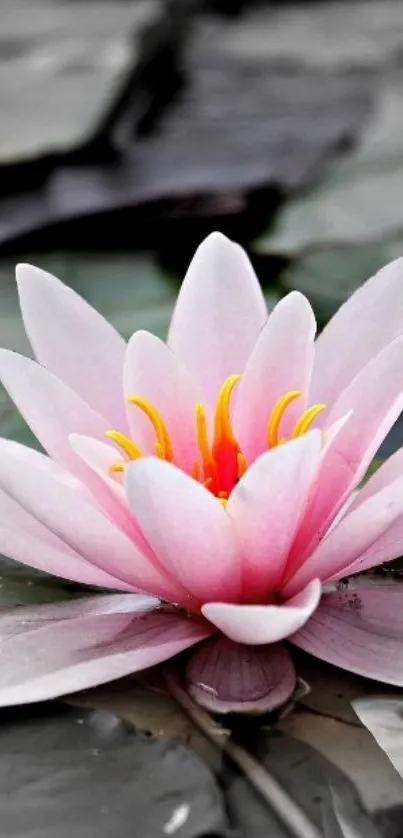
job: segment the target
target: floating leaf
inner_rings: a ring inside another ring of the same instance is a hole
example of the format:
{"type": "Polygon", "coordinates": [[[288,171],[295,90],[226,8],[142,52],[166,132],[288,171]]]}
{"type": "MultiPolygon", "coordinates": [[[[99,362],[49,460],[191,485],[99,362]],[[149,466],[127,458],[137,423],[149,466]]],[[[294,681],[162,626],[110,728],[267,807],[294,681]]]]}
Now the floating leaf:
{"type": "Polygon", "coordinates": [[[227,821],[220,793],[212,775],[193,753],[173,743],[148,741],[109,713],[70,708],[50,704],[2,712],[0,718],[0,787],[1,833],[8,838],[69,838],[73,835],[84,836],[131,838],[136,835],[149,838],[177,835],[181,838],[207,838],[213,834],[218,837],[227,833],[227,821]]]}
{"type": "MultiPolygon", "coordinates": [[[[274,730],[270,731],[266,730],[255,731],[255,736],[250,732],[245,732],[244,737],[247,748],[252,750],[260,762],[301,808],[316,829],[318,836],[322,835],[324,811],[333,806],[331,787],[336,788],[338,793],[348,808],[350,821],[357,830],[355,838],[376,838],[376,831],[371,832],[372,823],[370,818],[364,810],[354,787],[347,777],[319,753],[304,743],[274,730]],[[361,825],[366,826],[366,830],[360,833],[361,825]]],[[[268,806],[257,797],[245,779],[231,771],[225,778],[224,785],[230,815],[240,824],[248,838],[260,838],[264,835],[269,835],[275,838],[288,838],[288,833],[268,806]]],[[[331,833],[325,838],[341,838],[331,833]]]]}
{"type": "Polygon", "coordinates": [[[355,712],[362,723],[370,732],[380,747],[387,755],[398,773],[403,779],[403,698],[381,697],[370,697],[354,700],[352,704],[355,712]]]}
{"type": "Polygon", "coordinates": [[[324,838],[380,838],[380,834],[375,825],[371,823],[365,814],[357,814],[357,812],[351,810],[351,803],[331,788],[331,792],[330,799],[324,808],[323,819],[324,838]]]}
{"type": "Polygon", "coordinates": [[[78,3],[73,14],[62,2],[35,1],[35,20],[28,21],[24,0],[13,0],[5,4],[3,25],[7,41],[0,54],[0,77],[2,118],[0,132],[0,159],[2,163],[16,162],[57,151],[62,153],[87,140],[93,133],[109,109],[111,96],[115,96],[122,82],[139,58],[139,43],[144,26],[155,22],[158,12],[158,4],[146,1],[129,4],[123,0],[114,0],[113,7],[103,2],[78,3]],[[14,108],[17,100],[20,107],[14,108]]]}
{"type": "Polygon", "coordinates": [[[0,608],[7,608],[26,605],[63,601],[81,593],[86,590],[88,595],[88,588],[25,566],[4,557],[0,557],[0,608]]]}

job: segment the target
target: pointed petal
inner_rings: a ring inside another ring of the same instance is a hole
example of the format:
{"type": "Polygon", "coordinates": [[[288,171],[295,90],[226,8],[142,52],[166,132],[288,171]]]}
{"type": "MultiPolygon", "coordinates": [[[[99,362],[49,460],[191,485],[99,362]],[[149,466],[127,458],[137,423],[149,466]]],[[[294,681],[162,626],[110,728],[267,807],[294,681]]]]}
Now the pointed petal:
{"type": "Polygon", "coordinates": [[[19,458],[20,462],[25,462],[26,468],[32,467],[51,476],[62,483],[68,485],[88,498],[90,494],[84,485],[60,464],[56,462],[50,457],[37,450],[24,445],[10,439],[0,438],[0,444],[12,454],[19,458]]]}
{"type": "Polygon", "coordinates": [[[403,448],[400,448],[384,462],[376,472],[369,478],[365,484],[356,494],[354,501],[351,505],[350,512],[352,512],[371,497],[383,490],[383,489],[400,478],[403,478],[403,448]]]}
{"type": "MultiPolygon", "coordinates": [[[[180,360],[160,339],[146,332],[137,332],[130,340],[127,349],[124,368],[124,388],[126,398],[134,395],[144,397],[159,411],[165,423],[173,445],[175,464],[190,473],[194,460],[199,456],[196,445],[196,404],[203,400],[202,392],[180,360]]],[[[132,437],[144,452],[150,455],[155,454],[155,446],[156,434],[150,421],[136,405],[127,404],[128,420],[132,437]]]]}
{"type": "Polygon", "coordinates": [[[0,377],[6,389],[35,435],[53,459],[65,466],[88,487],[102,506],[124,527],[126,532],[131,535],[130,521],[122,519],[122,508],[106,486],[72,449],[69,439],[72,432],[104,441],[109,422],[96,413],[65,384],[55,376],[33,361],[16,353],[0,349],[0,377]]]}
{"type": "Polygon", "coordinates": [[[234,427],[247,460],[253,459],[268,448],[267,429],[270,416],[277,401],[289,391],[300,390],[303,395],[288,407],[281,424],[281,435],[289,435],[306,406],[313,360],[316,325],[312,309],[307,299],[298,292],[291,292],[276,305],[259,337],[247,364],[238,388],[234,420],[234,427]]]}
{"type": "Polygon", "coordinates": [[[116,614],[112,610],[113,606],[110,602],[105,613],[87,611],[88,601],[83,602],[82,614],[78,613],[77,602],[68,603],[56,614],[52,604],[50,615],[46,613],[46,605],[36,609],[37,613],[32,623],[28,614],[25,626],[21,610],[0,614],[0,637],[4,621],[6,637],[1,643],[0,705],[4,706],[46,700],[108,682],[154,665],[193,645],[209,634],[205,624],[161,611],[149,613],[150,603],[141,598],[137,604],[130,595],[131,608],[122,604],[122,597],[118,595],[116,614]]]}
{"type": "Polygon", "coordinates": [[[229,375],[242,372],[260,332],[267,318],[267,311],[259,284],[248,258],[242,248],[219,233],[212,233],[198,248],[183,282],[171,323],[168,344],[182,360],[196,379],[201,382],[210,403],[214,400],[223,382],[229,375]]]}
{"type": "Polygon", "coordinates": [[[219,636],[214,638],[192,654],[186,670],[187,688],[194,699],[211,712],[225,713],[229,712],[264,713],[270,712],[285,704],[295,690],[296,678],[293,664],[285,647],[279,644],[254,647],[237,644],[225,637],[219,636]]]}
{"type": "Polygon", "coordinates": [[[108,322],[75,292],[47,272],[26,264],[20,264],[17,268],[17,280],[24,326],[38,361],[62,380],[96,411],[108,418],[109,424],[122,430],[126,428],[125,409],[121,381],[125,349],[125,341],[108,322]]]}
{"type": "MultiPolygon", "coordinates": [[[[376,494],[371,496],[353,511],[349,511],[345,516],[320,543],[318,547],[298,570],[285,589],[288,594],[292,595],[313,578],[318,577],[324,581],[348,575],[370,567],[373,563],[363,565],[363,557],[379,553],[379,543],[390,538],[390,533],[397,524],[403,537],[403,476],[376,494]]],[[[403,544],[402,538],[397,552],[395,556],[400,554],[403,544]]]]}
{"type": "Polygon", "coordinates": [[[231,640],[249,645],[257,645],[275,643],[286,638],[303,626],[317,607],[321,596],[321,586],[319,580],[314,580],[304,589],[294,597],[281,605],[235,605],[218,602],[209,602],[201,607],[202,614],[231,640]]]}
{"type": "Polygon", "coordinates": [[[385,267],[354,293],[340,309],[325,328],[316,343],[315,362],[312,379],[311,400],[324,402],[331,405],[359,372],[389,343],[403,332],[403,298],[401,293],[403,278],[403,259],[398,259],[385,267]]]}
{"type": "Polygon", "coordinates": [[[225,601],[236,601],[240,594],[240,557],[231,522],[218,500],[201,485],[172,465],[156,458],[142,458],[132,463],[127,469],[126,490],[130,504],[146,538],[163,566],[188,590],[200,601],[210,600],[212,595],[225,601]]]}
{"type": "Polygon", "coordinates": [[[126,463],[113,446],[92,438],[75,434],[71,434],[69,440],[72,448],[75,452],[94,472],[104,483],[111,498],[115,499],[116,503],[113,507],[106,496],[105,511],[112,520],[129,535],[141,552],[150,559],[154,560],[154,555],[139,526],[129,506],[123,485],[124,475],[118,473],[116,477],[111,474],[110,470],[111,466],[118,463],[126,467],[126,463]]]}
{"type": "Polygon", "coordinates": [[[67,601],[42,604],[27,605],[20,608],[2,608],[0,614],[0,643],[17,635],[45,627],[53,621],[71,620],[86,617],[136,613],[137,611],[144,612],[157,609],[160,604],[158,599],[137,593],[113,594],[94,594],[67,601]]]}
{"type": "Polygon", "coordinates": [[[6,441],[0,439],[0,488],[32,517],[65,543],[71,550],[110,575],[144,591],[175,601],[180,587],[169,580],[168,575],[160,571],[140,552],[132,541],[94,506],[69,486],[56,481],[52,475],[31,466],[27,469],[24,457],[20,458],[18,450],[10,448],[6,441]]]}
{"type": "Polygon", "coordinates": [[[348,420],[344,423],[331,443],[325,448],[318,472],[316,488],[313,494],[302,525],[295,542],[290,560],[290,569],[295,570],[315,548],[343,504],[362,479],[379,446],[403,408],[403,386],[401,373],[403,366],[403,338],[398,338],[381,352],[354,380],[335,403],[326,421],[326,427],[330,427],[350,413],[348,420]]]}
{"type": "Polygon", "coordinates": [[[82,469],[82,463],[76,456],[69,445],[68,436],[73,432],[91,436],[104,440],[109,424],[102,416],[94,411],[62,381],[35,362],[19,354],[6,350],[0,350],[0,375],[2,383],[27,423],[46,451],[55,459],[73,470],[82,469]]]}
{"type": "Polygon", "coordinates": [[[133,586],[112,576],[80,555],[67,544],[4,492],[0,489],[0,553],[12,559],[28,566],[73,581],[118,590],[133,590],[133,586]]]}
{"type": "Polygon", "coordinates": [[[321,433],[317,430],[286,444],[273,449],[256,460],[232,492],[226,510],[233,522],[242,554],[243,601],[262,601],[280,580],[296,531],[306,507],[308,492],[319,461],[321,450],[321,433]]]}
{"type": "Polygon", "coordinates": [[[323,596],[321,604],[308,622],[296,634],[289,638],[292,643],[319,658],[344,669],[375,680],[402,687],[403,683],[403,586],[399,584],[388,585],[383,583],[374,584],[350,582],[348,588],[323,596]]]}

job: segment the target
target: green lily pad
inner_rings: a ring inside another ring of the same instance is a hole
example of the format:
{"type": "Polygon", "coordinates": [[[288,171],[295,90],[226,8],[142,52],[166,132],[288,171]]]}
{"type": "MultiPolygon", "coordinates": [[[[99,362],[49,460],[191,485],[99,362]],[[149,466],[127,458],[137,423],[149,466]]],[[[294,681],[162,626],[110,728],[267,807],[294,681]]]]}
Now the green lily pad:
{"type": "Polygon", "coordinates": [[[0,715],[0,801],[2,816],[2,835],[6,838],[67,838],[71,836],[107,838],[115,834],[121,838],[151,838],[173,835],[183,838],[223,838],[230,833],[223,798],[213,775],[192,752],[174,743],[149,741],[110,713],[65,707],[53,704],[43,704],[35,707],[3,709],[0,715]]]}
{"type": "Polygon", "coordinates": [[[329,318],[351,293],[382,266],[403,253],[403,157],[401,140],[403,128],[403,75],[401,70],[388,71],[378,76],[378,94],[375,107],[359,143],[353,151],[331,167],[325,177],[315,189],[300,195],[286,204],[278,216],[276,224],[268,229],[254,245],[256,251],[268,257],[280,256],[289,260],[290,264],[280,279],[285,290],[299,289],[309,297],[322,324],[329,318]]]}
{"type": "Polygon", "coordinates": [[[275,226],[268,229],[254,245],[258,253],[288,255],[294,258],[308,250],[386,241],[397,236],[403,229],[403,204],[401,199],[403,184],[403,157],[401,139],[403,128],[403,74],[401,70],[378,75],[379,88],[375,107],[361,139],[354,150],[339,162],[330,167],[326,176],[316,188],[287,203],[278,217],[275,226]]]}
{"type": "Polygon", "coordinates": [[[0,131],[0,160],[4,163],[27,159],[52,152],[63,152],[83,142],[92,135],[110,107],[110,100],[116,96],[124,80],[139,58],[139,51],[144,25],[155,23],[158,16],[158,5],[152,0],[143,0],[129,4],[123,0],[114,0],[113,6],[104,2],[80,2],[74,6],[74,14],[66,0],[36,0],[33,16],[28,16],[25,0],[2,0],[2,38],[0,46],[0,104],[2,116],[0,131]]]}
{"type": "Polygon", "coordinates": [[[83,586],[40,572],[8,559],[0,557],[0,609],[20,606],[62,601],[83,593],[83,586]]]}

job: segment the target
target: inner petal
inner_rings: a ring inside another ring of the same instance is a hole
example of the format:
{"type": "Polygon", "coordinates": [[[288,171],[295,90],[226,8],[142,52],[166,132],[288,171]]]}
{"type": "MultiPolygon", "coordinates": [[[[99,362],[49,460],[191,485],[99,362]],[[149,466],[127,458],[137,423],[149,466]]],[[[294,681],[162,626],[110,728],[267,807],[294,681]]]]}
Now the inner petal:
{"type": "MultiPolygon", "coordinates": [[[[213,416],[213,426],[211,434],[206,409],[203,403],[196,401],[194,425],[195,449],[196,456],[188,469],[182,469],[211,493],[225,506],[234,488],[247,471],[249,464],[234,432],[231,413],[231,398],[234,388],[242,376],[234,373],[224,381],[217,398],[213,416]]],[[[325,408],[324,404],[318,403],[304,410],[289,432],[288,438],[281,433],[283,419],[290,405],[302,395],[299,390],[286,392],[275,404],[267,422],[267,446],[269,450],[304,435],[310,428],[317,417],[325,408]]],[[[155,435],[153,450],[158,459],[176,463],[175,448],[172,440],[171,431],[161,414],[144,396],[130,395],[127,400],[148,418],[155,435]]],[[[137,444],[117,430],[106,431],[106,436],[114,441],[124,453],[128,461],[136,460],[144,456],[144,452],[137,444]]],[[[118,480],[125,467],[121,460],[108,467],[110,472],[118,480]]],[[[180,427],[180,413],[175,425],[180,427]]]]}

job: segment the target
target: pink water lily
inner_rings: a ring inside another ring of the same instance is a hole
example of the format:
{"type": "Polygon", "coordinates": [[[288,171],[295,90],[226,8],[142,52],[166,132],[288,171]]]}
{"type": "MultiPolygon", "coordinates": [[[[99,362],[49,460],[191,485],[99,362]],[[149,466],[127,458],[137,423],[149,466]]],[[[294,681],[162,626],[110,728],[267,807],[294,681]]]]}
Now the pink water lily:
{"type": "Polygon", "coordinates": [[[7,390],[48,455],[4,439],[0,441],[0,551],[14,560],[89,586],[88,596],[71,601],[0,612],[0,703],[4,705],[46,699],[90,687],[150,667],[196,645],[183,659],[186,685],[196,699],[214,710],[270,710],[287,700],[295,687],[295,672],[285,639],[322,659],[374,679],[403,686],[403,589],[355,575],[403,552],[403,449],[395,454],[356,492],[379,446],[403,407],[403,259],[392,263],[368,282],[344,305],[315,342],[315,319],[307,298],[294,291],[281,300],[268,317],[260,287],[244,251],[218,233],[201,244],[184,279],[166,343],[145,332],[136,332],[127,345],[107,322],[70,289],[44,272],[24,264],[17,269],[23,321],[38,363],[4,349],[0,354],[0,376],[7,390]],[[338,580],[353,574],[347,587],[338,580]],[[94,586],[111,591],[94,593],[94,586]]]}

